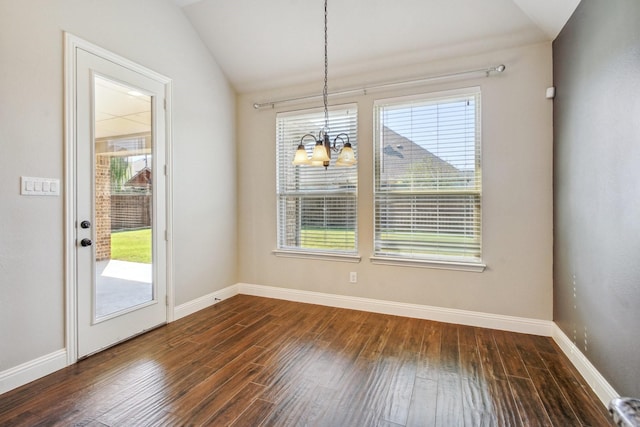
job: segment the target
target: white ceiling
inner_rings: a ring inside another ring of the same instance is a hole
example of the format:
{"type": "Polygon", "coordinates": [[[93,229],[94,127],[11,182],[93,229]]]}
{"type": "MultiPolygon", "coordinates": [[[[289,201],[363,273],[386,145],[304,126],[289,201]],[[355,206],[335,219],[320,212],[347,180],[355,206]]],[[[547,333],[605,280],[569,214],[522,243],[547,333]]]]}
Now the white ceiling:
{"type": "Polygon", "coordinates": [[[151,97],[138,92],[134,88],[100,77],[96,77],[95,84],[95,139],[141,134],[149,134],[151,130],[151,97]]]}
{"type": "MultiPolygon", "coordinates": [[[[382,70],[397,66],[417,64],[446,57],[474,54],[521,45],[554,40],[581,0],[328,0],[329,64],[330,76],[354,75],[363,71],[382,70]]],[[[240,92],[245,92],[311,82],[323,76],[323,39],[324,5],[323,0],[173,0],[180,6],[235,88],[240,92]]]]}

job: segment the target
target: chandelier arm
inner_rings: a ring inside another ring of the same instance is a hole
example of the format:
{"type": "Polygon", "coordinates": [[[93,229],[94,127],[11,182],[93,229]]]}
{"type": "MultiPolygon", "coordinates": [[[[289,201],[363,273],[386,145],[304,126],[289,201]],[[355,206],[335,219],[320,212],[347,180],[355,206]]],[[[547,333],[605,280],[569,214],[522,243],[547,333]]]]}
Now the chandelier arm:
{"type": "Polygon", "coordinates": [[[347,133],[340,133],[334,137],[333,142],[331,149],[335,152],[339,152],[340,150],[337,146],[337,141],[340,140],[342,144],[343,148],[346,144],[350,144],[349,137],[347,133]],[[345,136],[346,138],[346,143],[345,140],[345,136]]]}
{"type": "Polygon", "coordinates": [[[314,138],[313,139],[315,143],[317,141],[316,136],[310,133],[308,133],[304,135],[300,138],[300,140],[299,144],[305,145],[304,144],[303,140],[308,137],[314,138]]]}

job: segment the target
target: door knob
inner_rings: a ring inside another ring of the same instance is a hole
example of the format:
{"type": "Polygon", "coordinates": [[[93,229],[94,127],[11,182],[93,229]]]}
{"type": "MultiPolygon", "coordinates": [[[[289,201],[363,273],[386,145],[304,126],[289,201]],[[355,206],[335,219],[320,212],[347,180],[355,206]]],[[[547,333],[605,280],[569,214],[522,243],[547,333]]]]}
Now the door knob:
{"type": "Polygon", "coordinates": [[[90,221],[86,220],[85,220],[81,222],[80,225],[81,228],[86,229],[90,228],[91,224],[90,221]]]}
{"type": "Polygon", "coordinates": [[[91,246],[92,244],[92,240],[87,238],[85,238],[81,240],[80,244],[84,247],[91,246]]]}

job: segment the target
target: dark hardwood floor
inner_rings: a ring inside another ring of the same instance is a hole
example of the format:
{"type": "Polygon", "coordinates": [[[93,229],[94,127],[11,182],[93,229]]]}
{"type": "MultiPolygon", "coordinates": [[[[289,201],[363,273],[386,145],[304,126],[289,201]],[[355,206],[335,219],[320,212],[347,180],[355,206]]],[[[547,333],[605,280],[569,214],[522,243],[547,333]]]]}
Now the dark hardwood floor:
{"type": "Polygon", "coordinates": [[[144,426],[151,425],[316,426],[613,426],[603,405],[550,338],[240,295],[95,355],[65,369],[0,396],[0,426],[144,426]]]}

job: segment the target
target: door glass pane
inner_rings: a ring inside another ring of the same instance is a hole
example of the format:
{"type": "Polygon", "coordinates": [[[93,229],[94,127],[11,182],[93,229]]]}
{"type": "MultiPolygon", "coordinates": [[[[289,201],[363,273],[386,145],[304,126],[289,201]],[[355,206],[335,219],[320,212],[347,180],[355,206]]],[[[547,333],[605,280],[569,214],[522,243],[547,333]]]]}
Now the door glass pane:
{"type": "Polygon", "coordinates": [[[151,97],[143,94],[134,88],[100,77],[95,77],[95,150],[94,183],[95,206],[94,213],[95,258],[94,321],[131,310],[154,300],[152,267],[153,217],[152,122],[151,97]]]}

